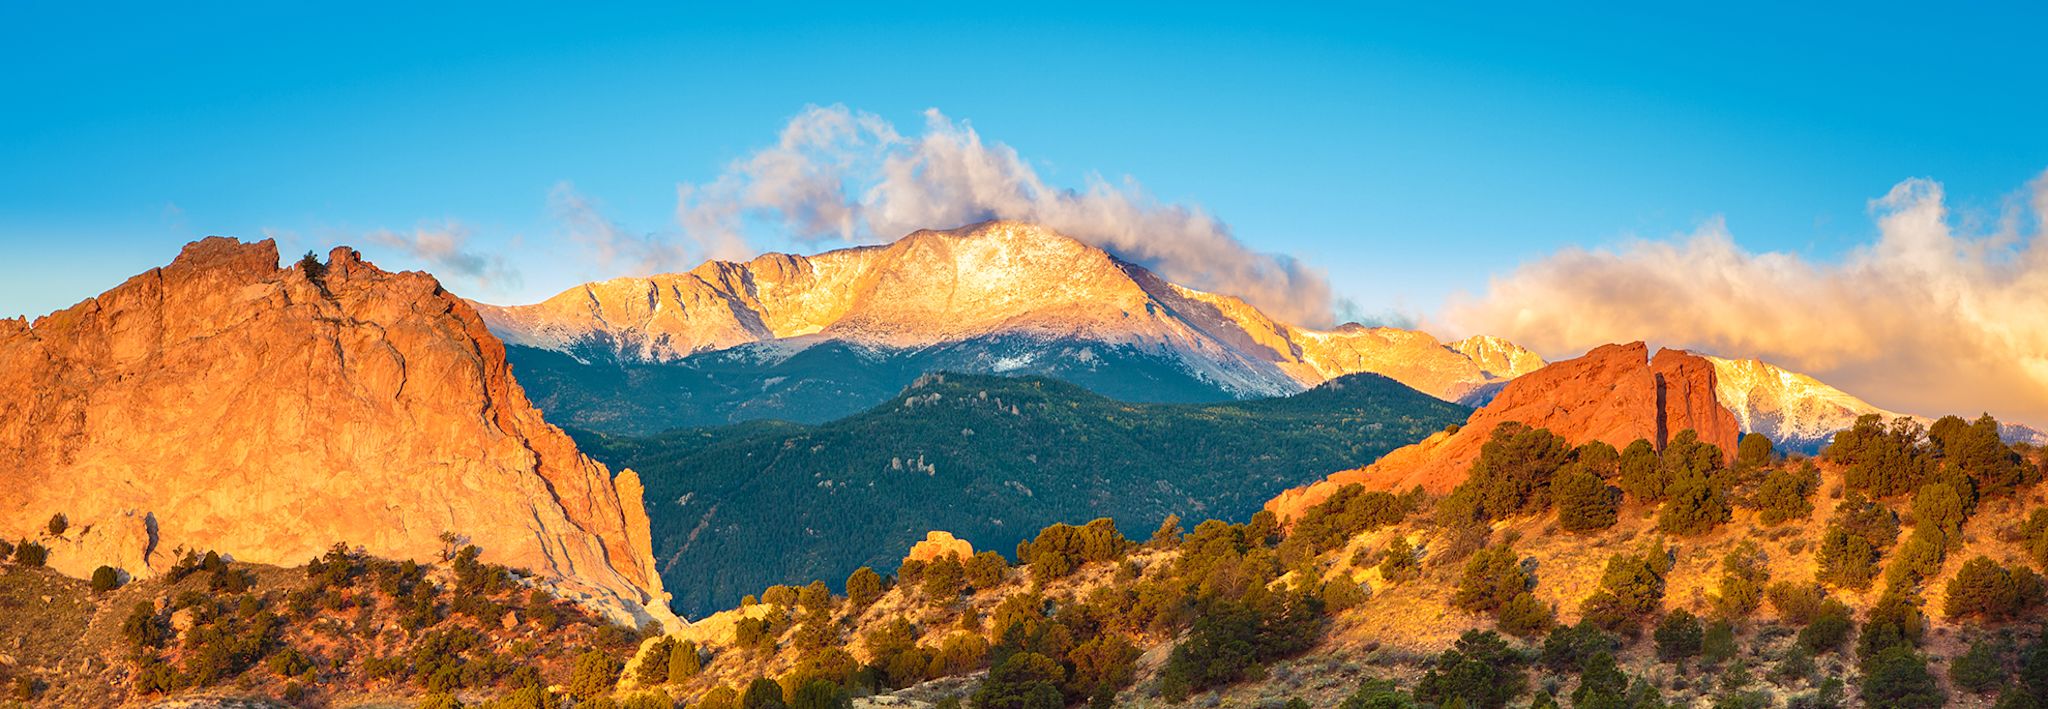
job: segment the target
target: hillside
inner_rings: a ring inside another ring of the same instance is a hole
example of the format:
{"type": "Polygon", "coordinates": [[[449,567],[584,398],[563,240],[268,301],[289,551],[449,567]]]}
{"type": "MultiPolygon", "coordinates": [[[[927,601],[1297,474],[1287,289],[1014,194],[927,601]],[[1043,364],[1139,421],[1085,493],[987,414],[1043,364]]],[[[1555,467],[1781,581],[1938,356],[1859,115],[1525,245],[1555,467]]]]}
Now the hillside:
{"type": "MultiPolygon", "coordinates": [[[[444,693],[471,702],[536,686],[579,686],[577,664],[589,653],[616,663],[629,656],[640,633],[593,616],[532,586],[534,579],[507,568],[477,561],[473,546],[423,564],[376,558],[341,546],[300,565],[284,567],[227,561],[216,555],[186,555],[153,578],[100,587],[21,559],[0,562],[0,636],[9,640],[0,654],[0,706],[96,707],[234,699],[249,707],[316,706],[416,706],[426,697],[444,693]]],[[[597,690],[609,689],[611,676],[598,676],[597,690]]]]}
{"type": "Polygon", "coordinates": [[[1372,374],[1346,377],[1292,397],[1212,404],[1132,404],[1111,400],[1054,379],[945,374],[925,376],[884,404],[852,417],[815,427],[767,421],[637,439],[586,435],[581,441],[598,459],[643,471],[658,563],[678,612],[694,616],[771,585],[820,577],[839,578],[859,565],[892,568],[900,550],[932,529],[952,531],[979,548],[1006,550],[1053,521],[1110,517],[1128,529],[1148,529],[1170,514],[1243,520],[1280,489],[1361,463],[1462,420],[1468,411],[1372,374]]]}
{"type": "Polygon", "coordinates": [[[917,231],[887,245],[844,249],[814,255],[766,254],[745,263],[712,261],[686,272],[585,284],[533,305],[475,305],[493,332],[513,347],[513,364],[543,410],[568,426],[628,435],[770,417],[816,424],[872,406],[926,372],[945,371],[1055,377],[1128,402],[1199,402],[1287,395],[1346,374],[1374,371],[1441,399],[1455,400],[1543,365],[1535,354],[1498,338],[1476,337],[1446,344],[1421,331],[1347,325],[1324,331],[1278,322],[1240,299],[1186,288],[1096,248],[1030,223],[990,222],[948,231],[917,231]]]}
{"type": "Polygon", "coordinates": [[[1269,515],[1242,525],[1209,523],[1140,544],[1096,526],[1047,528],[1013,565],[921,563],[891,583],[865,584],[844,598],[791,588],[773,589],[758,603],[707,617],[667,641],[643,645],[643,661],[677,642],[711,657],[700,672],[644,675],[673,696],[715,704],[766,677],[773,687],[878,695],[856,706],[963,706],[1022,696],[1014,706],[1449,706],[1453,701],[1469,706],[2022,706],[2048,690],[2048,587],[2038,573],[2048,562],[2048,462],[2037,449],[2005,449],[1991,429],[1953,428],[1889,438],[1860,423],[1857,443],[1818,460],[1762,454],[1722,461],[1706,444],[1681,440],[1643,467],[1599,444],[1546,453],[1541,429],[1511,428],[1452,495],[1419,499],[1349,489],[1282,531],[1269,515]],[[1697,516],[1699,499],[1648,492],[1640,475],[1721,493],[1722,513],[1697,516]],[[1581,473],[1630,492],[1525,494],[1581,473]],[[1952,508],[1938,501],[1960,489],[1974,502],[1952,508]],[[1610,506],[1611,517],[1584,515],[1589,498],[1610,506]]]}

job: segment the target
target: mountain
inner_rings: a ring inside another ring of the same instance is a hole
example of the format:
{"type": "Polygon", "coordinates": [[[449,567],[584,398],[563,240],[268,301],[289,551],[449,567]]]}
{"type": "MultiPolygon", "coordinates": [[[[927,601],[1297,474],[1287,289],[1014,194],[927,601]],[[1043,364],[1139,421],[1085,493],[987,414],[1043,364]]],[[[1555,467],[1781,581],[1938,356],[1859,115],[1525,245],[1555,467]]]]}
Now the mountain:
{"type": "MultiPolygon", "coordinates": [[[[1744,432],[1758,432],[1770,438],[1781,450],[1813,454],[1827,445],[1835,431],[1850,428],[1861,415],[1877,414],[1888,420],[1905,416],[1931,426],[1933,419],[1887,411],[1806,375],[1793,372],[1759,360],[1707,357],[1717,372],[1717,397],[1735,414],[1744,432]]],[[[2024,425],[2008,423],[2001,425],[2002,435],[2009,442],[2023,442],[2038,445],[2048,444],[2048,434],[2024,425]]]]}
{"type": "Polygon", "coordinates": [[[638,438],[580,436],[586,448],[602,460],[643,471],[657,559],[678,610],[693,616],[774,584],[840,578],[862,565],[893,569],[903,550],[930,530],[950,530],[979,549],[1008,550],[1049,523],[1111,517],[1127,530],[1148,532],[1169,514],[1242,520],[1281,489],[1365,462],[1463,419],[1469,411],[1376,375],[1350,375],[1290,397],[1206,404],[1138,404],[1115,401],[1058,380],[933,373],[866,413],[818,426],[766,421],[638,438]]]}
{"type": "Polygon", "coordinates": [[[1196,402],[1288,395],[1348,373],[1377,372],[1438,398],[1452,400],[1542,366],[1540,357],[1502,340],[1481,337],[1445,344],[1422,332],[1351,325],[1321,331],[1280,323],[1239,299],[1170,284],[1143,267],[1044,228],[1016,222],[988,222],[950,231],[919,231],[887,245],[843,249],[810,256],[768,254],[744,263],[710,261],[686,273],[618,279],[579,286],[540,303],[521,306],[475,306],[493,332],[510,345],[514,367],[543,410],[565,425],[617,434],[768,418],[818,423],[866,409],[932,370],[1043,375],[1070,381],[1107,396],[1131,401],[1196,402]]]}
{"type": "Polygon", "coordinates": [[[238,561],[295,566],[344,541],[385,557],[437,561],[448,548],[445,533],[482,547],[484,560],[526,569],[544,585],[623,620],[669,619],[660,579],[654,572],[638,476],[628,469],[615,478],[533,408],[511,376],[500,345],[469,306],[422,273],[386,273],[344,247],[318,260],[280,268],[276,244],[213,237],[188,245],[171,264],[136,276],[106,293],[35,321],[0,320],[0,485],[11,491],[0,503],[0,538],[41,538],[56,569],[82,578],[104,564],[137,578],[163,573],[185,552],[218,551],[238,561]],[[61,513],[69,527],[52,536],[45,524],[61,513]]]}
{"type": "Polygon", "coordinates": [[[1689,429],[1723,449],[1725,459],[1732,460],[1740,433],[1737,418],[1717,401],[1717,371],[1709,359],[1680,350],[1663,349],[1651,357],[1644,342],[1601,346],[1576,359],[1557,362],[1507,383],[1493,400],[1455,431],[1445,431],[1391,453],[1367,467],[1339,472],[1322,481],[1283,493],[1266,507],[1289,519],[1348,485],[1358,483],[1375,490],[1404,490],[1417,486],[1436,494],[1446,493],[1463,478],[1498,425],[1512,421],[1552,431],[1575,445],[1599,439],[1619,449],[1638,439],[1648,440],[1659,450],[1678,432],[1689,429]]]}

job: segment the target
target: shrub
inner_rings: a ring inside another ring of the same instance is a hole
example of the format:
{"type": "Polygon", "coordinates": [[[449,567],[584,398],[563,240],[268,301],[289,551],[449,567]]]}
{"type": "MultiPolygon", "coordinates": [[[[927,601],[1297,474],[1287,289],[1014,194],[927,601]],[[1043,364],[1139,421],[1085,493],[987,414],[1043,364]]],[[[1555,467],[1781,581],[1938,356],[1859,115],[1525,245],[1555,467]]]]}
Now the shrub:
{"type": "Polygon", "coordinates": [[[1552,489],[1560,527],[1567,531],[1582,533],[1596,531],[1612,527],[1617,521],[1621,490],[1612,487],[1582,464],[1574,463],[1561,471],[1553,483],[1552,489]]]}
{"type": "Polygon", "coordinates": [[[789,709],[846,709],[852,707],[851,694],[839,685],[829,680],[821,679],[811,679],[798,687],[790,696],[789,709]]]}
{"type": "Polygon", "coordinates": [[[1395,683],[1389,680],[1369,678],[1361,681],[1359,688],[1339,705],[1338,709],[1409,709],[1415,706],[1414,700],[1406,693],[1399,690],[1395,683]]]}
{"type": "Polygon", "coordinates": [[[1665,662],[1674,662],[1699,655],[1702,649],[1703,629],[1698,619],[1688,611],[1681,609],[1666,615],[1658,624],[1653,633],[1657,646],[1658,657],[1665,662]]]}
{"type": "Polygon", "coordinates": [[[1412,500],[1382,491],[1366,491],[1362,485],[1345,485],[1324,501],[1305,510],[1294,522],[1280,548],[1283,561],[1290,564],[1342,546],[1358,533],[1397,523],[1413,510],[1412,500]]]}
{"type": "Polygon", "coordinates": [[[847,596],[850,604],[857,609],[865,608],[879,599],[883,592],[882,581],[878,573],[869,567],[863,566],[851,573],[846,582],[847,596]]]}
{"type": "Polygon", "coordinates": [[[1766,474],[1751,498],[1751,504],[1759,511],[1759,522],[1773,526],[1789,521],[1807,519],[1815,509],[1809,499],[1818,489],[1820,481],[1819,470],[1810,462],[1802,462],[1798,469],[1777,469],[1766,474]]]}
{"type": "Polygon", "coordinates": [[[1851,609],[1837,599],[1827,598],[1820,603],[1811,620],[1798,634],[1798,644],[1811,654],[1818,655],[1838,650],[1854,627],[1851,609]]]}
{"type": "Polygon", "coordinates": [[[1421,567],[1415,549],[1405,536],[1396,535],[1388,544],[1377,567],[1383,579],[1390,583],[1399,583],[1416,578],[1420,575],[1421,567]]]}
{"type": "Polygon", "coordinates": [[[1169,514],[1161,523],[1147,542],[1147,546],[1159,550],[1169,550],[1175,548],[1183,531],[1181,524],[1181,520],[1178,515],[1169,514]]]}
{"type": "Polygon", "coordinates": [[[1120,560],[1133,545],[1118,532],[1113,521],[1107,518],[1099,518],[1079,527],[1065,524],[1055,524],[1042,529],[1033,540],[1019,543],[1017,550],[1018,563],[1030,566],[1033,577],[1043,582],[1062,578],[1085,563],[1120,560]]]}
{"type": "Polygon", "coordinates": [[[761,595],[760,599],[762,603],[786,608],[795,606],[798,594],[797,589],[791,586],[779,584],[768,587],[761,595]]]}
{"type": "Polygon", "coordinates": [[[1939,533],[1928,527],[1917,527],[1895,554],[1884,572],[1887,586],[1910,587],[1917,588],[1927,579],[1937,574],[1946,555],[1945,547],[1939,539],[1939,533]]]}
{"type": "Polygon", "coordinates": [[[1900,417],[1887,427],[1877,414],[1861,416],[1851,428],[1837,432],[1823,452],[1825,458],[1844,464],[1845,486],[1851,490],[1863,491],[1875,498],[1889,498],[1912,492],[1932,473],[1934,460],[1928,445],[1924,429],[1912,419],[1900,417]]]}
{"type": "Polygon", "coordinates": [[[989,675],[973,693],[973,704],[978,709],[1062,709],[1067,705],[1059,685],[1064,679],[1064,670],[1058,662],[1038,653],[1021,652],[1010,656],[990,670],[989,675]]]}
{"type": "Polygon", "coordinates": [[[1572,457],[1573,461],[1587,470],[1604,479],[1611,479],[1617,475],[1621,455],[1613,446],[1596,439],[1583,444],[1574,450],[1572,457]]]}
{"type": "Polygon", "coordinates": [[[1836,587],[1857,590],[1867,589],[1878,572],[1878,563],[1884,552],[1894,544],[1898,533],[1897,517],[1888,509],[1852,493],[1838,506],[1835,518],[1826,529],[1815,555],[1818,568],[1816,580],[1836,587]]]}
{"type": "Polygon", "coordinates": [[[1580,674],[1579,685],[1570,696],[1574,707],[1620,707],[1631,706],[1626,700],[1630,682],[1628,676],[1620,670],[1611,652],[1603,650],[1596,653],[1585,662],[1580,674]]]}
{"type": "Polygon", "coordinates": [[[671,647],[666,662],[666,682],[679,684],[699,674],[702,668],[702,660],[697,646],[693,641],[683,640],[671,647]]]}
{"type": "Polygon", "coordinates": [[[1929,437],[1949,468],[1969,480],[1977,495],[1984,497],[2006,496],[2022,485],[2031,482],[2028,468],[2024,459],[2002,441],[1997,420],[1987,414],[1968,424],[1958,417],[1950,416],[1939,420],[1929,431],[1929,437]]]}
{"type": "Polygon", "coordinates": [[[1775,448],[1772,441],[1761,433],[1747,433],[1740,437],[1737,448],[1735,466],[1739,469],[1754,469],[1769,465],[1775,457],[1775,448]]]}
{"type": "Polygon", "coordinates": [[[758,678],[749,683],[739,702],[741,709],[787,709],[783,699],[783,691],[779,683],[767,678],[758,678]]]}
{"type": "Polygon", "coordinates": [[[49,520],[46,526],[48,533],[52,536],[61,536],[65,533],[69,526],[67,517],[61,513],[56,513],[49,520]]]}
{"type": "Polygon", "coordinates": [[[956,556],[948,555],[931,561],[926,566],[921,583],[923,596],[928,603],[935,606],[950,604],[958,600],[961,593],[966,587],[965,568],[956,556]]]}
{"type": "Polygon", "coordinates": [[[1466,610],[1477,612],[1496,612],[1518,594],[1524,593],[1534,585],[1533,580],[1523,569],[1520,559],[1510,543],[1501,543],[1486,548],[1474,554],[1465,566],[1453,599],[1453,604],[1466,610]]]}
{"type": "Polygon", "coordinates": [[[1100,697],[1106,694],[1112,698],[1116,692],[1134,681],[1136,673],[1135,664],[1141,653],[1138,648],[1120,635],[1107,634],[1086,640],[1067,654],[1068,666],[1073,668],[1066,684],[1067,695],[1100,697]]]}
{"type": "Polygon", "coordinates": [[[1925,633],[1927,621],[1920,609],[1921,601],[1912,591],[1894,586],[1886,589],[1865,613],[1865,621],[1857,640],[1859,658],[1867,663],[1891,647],[1904,647],[1910,650],[1917,645],[1925,633]]]}
{"type": "Polygon", "coordinates": [[[1467,631],[1454,645],[1439,656],[1416,687],[1416,699],[1441,706],[1457,700],[1468,706],[1495,709],[1503,706],[1526,691],[1527,679],[1523,669],[1524,659],[1494,632],[1467,631]]]}
{"type": "Polygon", "coordinates": [[[1616,554],[1609,559],[1601,580],[1601,589],[1587,598],[1582,605],[1582,615],[1597,625],[1610,631],[1637,625],[1659,609],[1664,594],[1665,576],[1671,569],[1672,561],[1670,554],[1662,545],[1654,542],[1635,553],[1616,554]]]}
{"type": "Polygon", "coordinates": [[[1659,529],[1675,535],[1688,536],[1703,534],[1732,519],[1732,513],[1725,496],[1725,481],[1707,477],[1690,477],[1672,484],[1667,492],[1669,498],[1658,515],[1657,524],[1659,529]]]}
{"type": "Polygon", "coordinates": [[[832,595],[823,581],[815,580],[799,590],[797,604],[801,608],[812,611],[827,610],[831,607],[832,595]]]}
{"type": "Polygon", "coordinates": [[[1968,651],[1950,663],[1949,674],[1952,684],[1958,688],[1972,693],[1983,693],[2005,684],[2007,675],[2002,654],[1998,646],[1990,642],[1979,640],[1971,645],[1968,651]]]}
{"type": "Polygon", "coordinates": [[[1578,672],[1582,670],[1587,660],[1597,653],[1617,651],[1620,646],[1619,639],[1606,633],[1589,621],[1583,619],[1575,626],[1556,626],[1544,640],[1540,653],[1541,660],[1544,665],[1557,672],[1578,672]]]}
{"type": "Polygon", "coordinates": [[[1706,625],[1702,639],[1701,656],[1706,662],[1717,665],[1733,659],[1739,654],[1733,623],[1726,619],[1718,619],[1706,625]]]}
{"type": "Polygon", "coordinates": [[[977,591],[993,588],[1002,583],[1009,568],[1007,560],[999,553],[992,551],[982,551],[970,558],[965,565],[965,575],[967,583],[977,591]]]}
{"type": "Polygon", "coordinates": [[[1718,614],[1725,618],[1745,618],[1761,604],[1764,586],[1769,580],[1766,556],[1760,547],[1752,541],[1744,540],[1722,558],[1722,574],[1713,603],[1718,614]]]}
{"type": "Polygon", "coordinates": [[[964,674],[979,669],[986,663],[990,648],[988,642],[978,634],[961,631],[951,634],[941,643],[938,652],[934,654],[929,672],[930,676],[946,676],[964,674]]]}
{"type": "Polygon", "coordinates": [[[1817,584],[1808,583],[1804,584],[1788,581],[1781,581],[1767,586],[1766,596],[1781,618],[1787,623],[1802,626],[1808,624],[1818,615],[1827,596],[1825,590],[1817,584]]]}
{"type": "Polygon", "coordinates": [[[1631,497],[1640,501],[1653,502],[1662,501],[1667,480],[1665,472],[1661,467],[1654,447],[1649,441],[1640,439],[1629,444],[1621,453],[1618,461],[1619,481],[1621,488],[1631,497]]]}
{"type": "Polygon", "coordinates": [[[2048,571],[2048,508],[2033,510],[2020,528],[2021,544],[2038,568],[2048,571]]]}
{"type": "Polygon", "coordinates": [[[48,556],[48,550],[39,543],[24,540],[19,542],[14,546],[13,557],[15,563],[27,567],[40,567],[46,563],[48,556]]]}
{"type": "Polygon", "coordinates": [[[1475,520],[1500,519],[1517,514],[1542,511],[1550,506],[1549,492],[1552,476],[1571,459],[1572,449],[1563,438],[1545,429],[1529,427],[1518,422],[1506,422],[1495,428],[1469,472],[1466,480],[1452,495],[1470,499],[1475,520]]]}
{"type": "Polygon", "coordinates": [[[118,571],[108,566],[103,565],[96,568],[91,577],[90,584],[91,590],[95,593],[102,593],[116,589],[121,585],[118,571]]]}
{"type": "Polygon", "coordinates": [[[1554,610],[1534,597],[1531,593],[1524,591],[1512,597],[1497,610],[1496,624],[1502,632],[1525,638],[1532,638],[1548,632],[1554,622],[1554,610]]]}
{"type": "Polygon", "coordinates": [[[1946,698],[1933,674],[1928,670],[1926,660],[1909,648],[1895,647],[1887,650],[1866,666],[1862,683],[1861,699],[1867,706],[1885,708],[1892,707],[1917,709],[1944,705],[1946,698]]]}
{"type": "Polygon", "coordinates": [[[1238,681],[1255,666],[1305,650],[1319,638],[1321,629],[1321,608],[1312,598],[1272,595],[1259,605],[1226,599],[1213,599],[1205,603],[1186,638],[1172,649],[1161,675],[1162,692],[1169,688],[1180,694],[1238,681]]]}
{"type": "MultiPolygon", "coordinates": [[[[2000,619],[2012,616],[2021,609],[2022,597],[2020,582],[2011,571],[1987,557],[1980,555],[1965,562],[1947,584],[1944,615],[1951,619],[1979,616],[1990,619],[2000,619]]],[[[2038,599],[2037,589],[2030,594],[2038,599]]]]}

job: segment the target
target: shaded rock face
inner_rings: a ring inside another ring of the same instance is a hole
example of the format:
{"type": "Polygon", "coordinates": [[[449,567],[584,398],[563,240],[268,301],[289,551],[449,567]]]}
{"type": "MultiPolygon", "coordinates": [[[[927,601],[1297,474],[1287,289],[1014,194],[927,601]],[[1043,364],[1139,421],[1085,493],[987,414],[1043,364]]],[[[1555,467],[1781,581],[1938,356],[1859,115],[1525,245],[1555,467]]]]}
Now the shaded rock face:
{"type": "Polygon", "coordinates": [[[140,577],[162,571],[184,550],[215,550],[241,561],[296,565],[343,541],[385,557],[439,560],[447,532],[482,547],[484,559],[531,571],[554,590],[621,620],[672,620],[653,563],[637,476],[626,470],[618,481],[540,416],[511,377],[501,345],[467,303],[447,293],[428,274],[383,272],[346,248],[334,249],[322,276],[296,265],[280,269],[275,245],[214,237],[188,245],[172,264],[140,275],[99,296],[35,321],[0,320],[0,484],[11,492],[0,500],[0,536],[35,536],[52,514],[67,514],[71,529],[51,543],[53,567],[81,577],[103,563],[140,577]]]}
{"type": "Polygon", "coordinates": [[[1660,449],[1678,432],[1692,428],[1702,440],[1721,447],[1725,457],[1732,460],[1740,433],[1735,416],[1716,400],[1716,372],[1712,361],[1681,350],[1660,350],[1653,359],[1642,342],[1602,346],[1578,358],[1554,363],[1506,383],[1497,396],[1454,433],[1441,433],[1391,453],[1366,468],[1341,472],[1308,486],[1287,491],[1266,505],[1286,519],[1325,499],[1346,484],[1359,483],[1371,489],[1404,490],[1417,486],[1441,495],[1461,482],[1495,428],[1508,420],[1548,429],[1576,445],[1596,440],[1621,448],[1638,439],[1648,440],[1660,449]]]}

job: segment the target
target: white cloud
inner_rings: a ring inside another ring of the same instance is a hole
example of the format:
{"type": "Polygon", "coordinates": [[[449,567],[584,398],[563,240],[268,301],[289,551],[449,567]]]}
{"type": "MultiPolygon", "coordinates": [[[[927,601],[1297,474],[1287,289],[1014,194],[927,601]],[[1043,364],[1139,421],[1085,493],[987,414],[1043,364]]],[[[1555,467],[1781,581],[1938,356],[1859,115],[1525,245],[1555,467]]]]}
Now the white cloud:
{"type": "Polygon", "coordinates": [[[1484,297],[1454,299],[1444,311],[1449,329],[1502,335],[1553,357],[1572,355],[1602,343],[1642,339],[1726,356],[1758,358],[1813,375],[1886,408],[1924,414],[1991,412],[2007,419],[2048,425],[2048,228],[2048,173],[2041,175],[2008,208],[1989,233],[1971,234],[1947,208],[1940,184],[1924,179],[1907,180],[1869,204],[1879,237],[1832,264],[1785,253],[1753,253],[1740,248],[1718,219],[1674,239],[1633,241],[1611,250],[1568,249],[1493,279],[1484,297]]]}
{"type": "Polygon", "coordinates": [[[656,234],[634,234],[604,216],[596,203],[577,192],[572,184],[566,181],[557,184],[549,194],[550,208],[564,226],[570,239],[586,247],[585,253],[600,268],[615,276],[644,276],[659,273],[687,270],[696,263],[688,251],[656,234]]]}
{"type": "Polygon", "coordinates": [[[451,220],[437,224],[422,224],[405,233],[382,228],[365,236],[368,243],[393,250],[421,264],[438,278],[465,282],[483,291],[500,291],[519,286],[521,278],[518,272],[507,265],[501,254],[468,247],[473,231],[466,225],[451,220]]]}
{"type": "Polygon", "coordinates": [[[709,253],[742,251],[747,222],[764,221],[797,240],[811,242],[869,242],[893,239],[919,229],[954,227],[994,218],[1036,222],[1148,267],[1183,285],[1242,297],[1285,321],[1324,327],[1332,322],[1332,293],[1322,273],[1287,256],[1254,252],[1236,239],[1225,224],[1197,208],[1157,202],[1130,178],[1114,184],[1095,176],[1080,190],[1051,187],[1010,146],[985,142],[972,127],[928,109],[923,133],[907,136],[876,115],[835,107],[809,107],[784,127],[778,142],[730,165],[723,175],[708,184],[679,186],[676,217],[683,234],[709,253]]]}

